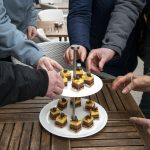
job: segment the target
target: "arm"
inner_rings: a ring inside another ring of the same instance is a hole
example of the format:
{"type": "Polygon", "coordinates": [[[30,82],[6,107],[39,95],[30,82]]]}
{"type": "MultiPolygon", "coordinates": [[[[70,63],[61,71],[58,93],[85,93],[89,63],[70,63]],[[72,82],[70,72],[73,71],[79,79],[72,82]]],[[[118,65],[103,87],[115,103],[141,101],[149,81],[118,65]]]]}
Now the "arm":
{"type": "Polygon", "coordinates": [[[43,54],[39,49],[33,42],[26,39],[25,39],[24,35],[20,31],[16,29],[16,26],[12,24],[9,17],[7,16],[5,7],[3,5],[3,1],[0,1],[0,40],[0,50],[4,52],[1,52],[1,55],[4,56],[12,55],[17,58],[24,63],[28,64],[29,65],[34,65],[43,55],[43,54]]]}
{"type": "Polygon", "coordinates": [[[123,51],[126,45],[127,40],[136,23],[137,18],[139,17],[139,13],[141,12],[145,5],[146,1],[144,0],[117,0],[115,6],[115,7],[111,15],[111,19],[110,19],[109,23],[105,36],[103,40],[103,48],[107,48],[111,49],[115,51],[121,55],[121,51],[123,51]]]}
{"type": "Polygon", "coordinates": [[[89,42],[90,36],[90,30],[91,18],[92,0],[69,0],[69,14],[67,19],[68,23],[68,32],[71,46],[72,44],[76,44],[81,45],[89,49],[90,49],[90,40],[89,42]]]}
{"type": "Polygon", "coordinates": [[[45,96],[47,91],[48,85],[48,76],[45,70],[38,70],[32,69],[28,67],[19,65],[13,65],[12,63],[4,62],[0,62],[0,91],[1,89],[0,96],[0,106],[19,101],[30,99],[35,97],[36,96],[45,96]]]}

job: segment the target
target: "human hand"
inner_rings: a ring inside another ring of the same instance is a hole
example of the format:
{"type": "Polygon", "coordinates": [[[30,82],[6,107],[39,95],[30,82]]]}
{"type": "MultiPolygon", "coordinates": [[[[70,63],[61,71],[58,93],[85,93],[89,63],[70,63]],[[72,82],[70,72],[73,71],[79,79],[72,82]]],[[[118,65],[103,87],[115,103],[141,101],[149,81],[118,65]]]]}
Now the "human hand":
{"type": "Polygon", "coordinates": [[[54,60],[48,57],[42,56],[44,57],[41,57],[37,63],[37,69],[41,69],[40,68],[44,69],[48,71],[56,70],[57,71],[61,71],[63,68],[61,65],[54,60]]]}
{"type": "MultiPolygon", "coordinates": [[[[80,47],[77,52],[77,59],[79,59],[83,62],[84,62],[86,58],[87,52],[86,48],[80,45],[80,47]]],[[[72,63],[74,58],[73,59],[74,54],[73,56],[73,51],[70,46],[66,51],[64,55],[64,57],[67,63],[70,64],[72,63]]]]}
{"type": "Polygon", "coordinates": [[[55,98],[63,92],[64,84],[62,77],[54,70],[52,71],[47,71],[49,80],[48,89],[46,95],[47,96],[51,98],[55,98]]]}
{"type": "Polygon", "coordinates": [[[32,26],[28,26],[27,29],[27,35],[28,39],[32,40],[33,39],[34,39],[37,34],[37,30],[36,27],[32,26]]]}
{"type": "Polygon", "coordinates": [[[130,122],[134,123],[134,124],[142,126],[147,132],[150,136],[150,119],[143,118],[131,117],[130,120],[130,122]]]}
{"type": "Polygon", "coordinates": [[[130,92],[131,90],[140,91],[150,91],[150,77],[148,76],[137,76],[132,73],[128,73],[128,74],[124,76],[120,76],[116,78],[112,85],[112,87],[114,90],[121,89],[122,91],[122,93],[126,94],[130,92]]]}
{"type": "Polygon", "coordinates": [[[89,54],[87,58],[86,67],[87,65],[87,70],[90,71],[94,71],[98,73],[99,73],[104,70],[103,69],[103,68],[105,64],[105,63],[112,59],[115,54],[116,53],[112,50],[107,48],[99,48],[97,49],[93,49],[89,54]]]}

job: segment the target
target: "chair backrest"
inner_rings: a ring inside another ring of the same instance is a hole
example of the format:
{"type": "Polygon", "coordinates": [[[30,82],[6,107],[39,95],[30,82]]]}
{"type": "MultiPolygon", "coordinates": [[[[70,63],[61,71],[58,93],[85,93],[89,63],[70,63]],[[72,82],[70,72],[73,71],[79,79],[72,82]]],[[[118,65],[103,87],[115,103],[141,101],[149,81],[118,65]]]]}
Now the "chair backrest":
{"type": "Polygon", "coordinates": [[[63,11],[58,9],[46,9],[41,11],[38,13],[39,20],[40,19],[42,21],[59,21],[57,22],[61,21],[64,21],[63,11]]]}
{"type": "MultiPolygon", "coordinates": [[[[68,69],[73,69],[73,66],[71,65],[67,65],[69,64],[65,63],[63,56],[66,50],[69,46],[69,42],[42,42],[44,43],[39,43],[38,45],[41,49],[45,55],[55,60],[65,68],[68,69]]],[[[26,65],[22,63],[13,57],[12,56],[12,60],[14,64],[19,64],[26,65]]]]}

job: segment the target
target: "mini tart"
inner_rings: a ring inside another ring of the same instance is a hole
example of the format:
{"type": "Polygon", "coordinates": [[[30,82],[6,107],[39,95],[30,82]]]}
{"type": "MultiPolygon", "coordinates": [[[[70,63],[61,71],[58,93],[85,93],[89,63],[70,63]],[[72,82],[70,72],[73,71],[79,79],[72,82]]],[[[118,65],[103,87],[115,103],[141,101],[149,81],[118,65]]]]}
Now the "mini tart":
{"type": "Polygon", "coordinates": [[[70,129],[76,132],[80,131],[81,129],[81,120],[77,120],[79,119],[75,116],[75,119],[72,119],[70,122],[70,129]]]}
{"type": "Polygon", "coordinates": [[[50,118],[53,120],[57,119],[56,118],[60,113],[60,112],[59,108],[55,107],[54,107],[50,109],[50,118]]]}
{"type": "Polygon", "coordinates": [[[64,98],[61,98],[58,102],[57,107],[61,110],[62,110],[67,107],[67,105],[68,101],[64,98]]]}
{"type": "Polygon", "coordinates": [[[92,109],[95,105],[95,101],[89,100],[87,101],[86,101],[85,105],[85,109],[88,110],[92,109]]]}
{"type": "Polygon", "coordinates": [[[66,115],[63,113],[60,114],[60,115],[56,117],[55,124],[61,128],[63,128],[67,123],[67,115],[66,115]]]}
{"type": "Polygon", "coordinates": [[[99,117],[99,112],[97,107],[92,107],[94,108],[90,109],[90,114],[94,119],[98,119],[99,117]]]}
{"type": "Polygon", "coordinates": [[[82,126],[86,128],[89,128],[93,126],[93,122],[94,118],[92,116],[88,115],[84,117],[82,122],[82,126]]]}
{"type": "Polygon", "coordinates": [[[62,77],[66,77],[68,80],[69,82],[71,79],[71,72],[70,71],[65,69],[66,70],[62,70],[60,73],[60,74],[62,77]]]}
{"type": "MultiPolygon", "coordinates": [[[[75,100],[75,107],[80,107],[81,105],[81,98],[80,97],[76,97],[75,100]]],[[[73,99],[71,99],[70,102],[71,105],[73,105],[73,99]]]]}
{"type": "Polygon", "coordinates": [[[89,85],[87,86],[92,86],[94,83],[94,77],[91,73],[87,73],[82,76],[82,77],[84,81],[84,84],[89,85]]]}
{"type": "Polygon", "coordinates": [[[63,81],[65,86],[67,86],[68,82],[68,79],[65,77],[63,77],[63,81]]]}
{"type": "Polygon", "coordinates": [[[72,79],[72,88],[76,89],[77,90],[82,90],[80,89],[84,88],[84,81],[81,77],[80,79],[77,75],[77,77],[72,79]]]}

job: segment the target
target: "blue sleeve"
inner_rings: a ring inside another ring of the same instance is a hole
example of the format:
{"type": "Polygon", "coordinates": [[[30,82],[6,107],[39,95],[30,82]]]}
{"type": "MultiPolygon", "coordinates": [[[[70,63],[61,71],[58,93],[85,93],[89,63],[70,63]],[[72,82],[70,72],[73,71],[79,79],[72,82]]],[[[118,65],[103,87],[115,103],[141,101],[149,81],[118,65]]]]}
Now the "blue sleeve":
{"type": "Polygon", "coordinates": [[[36,26],[37,16],[37,11],[34,6],[33,3],[32,3],[28,9],[27,16],[27,25],[30,26],[36,26]]]}
{"type": "Polygon", "coordinates": [[[34,65],[43,55],[43,54],[34,43],[34,42],[27,40],[22,32],[16,29],[16,26],[11,23],[10,19],[6,13],[6,10],[3,4],[3,1],[1,0],[0,3],[0,56],[8,56],[8,54],[13,56],[15,57],[24,63],[28,64],[29,65],[34,65]]]}
{"type": "Polygon", "coordinates": [[[78,44],[83,46],[87,48],[88,49],[90,49],[90,30],[91,18],[92,4],[92,0],[69,0],[69,14],[67,20],[68,24],[68,31],[70,42],[70,44],[78,44]]]}

